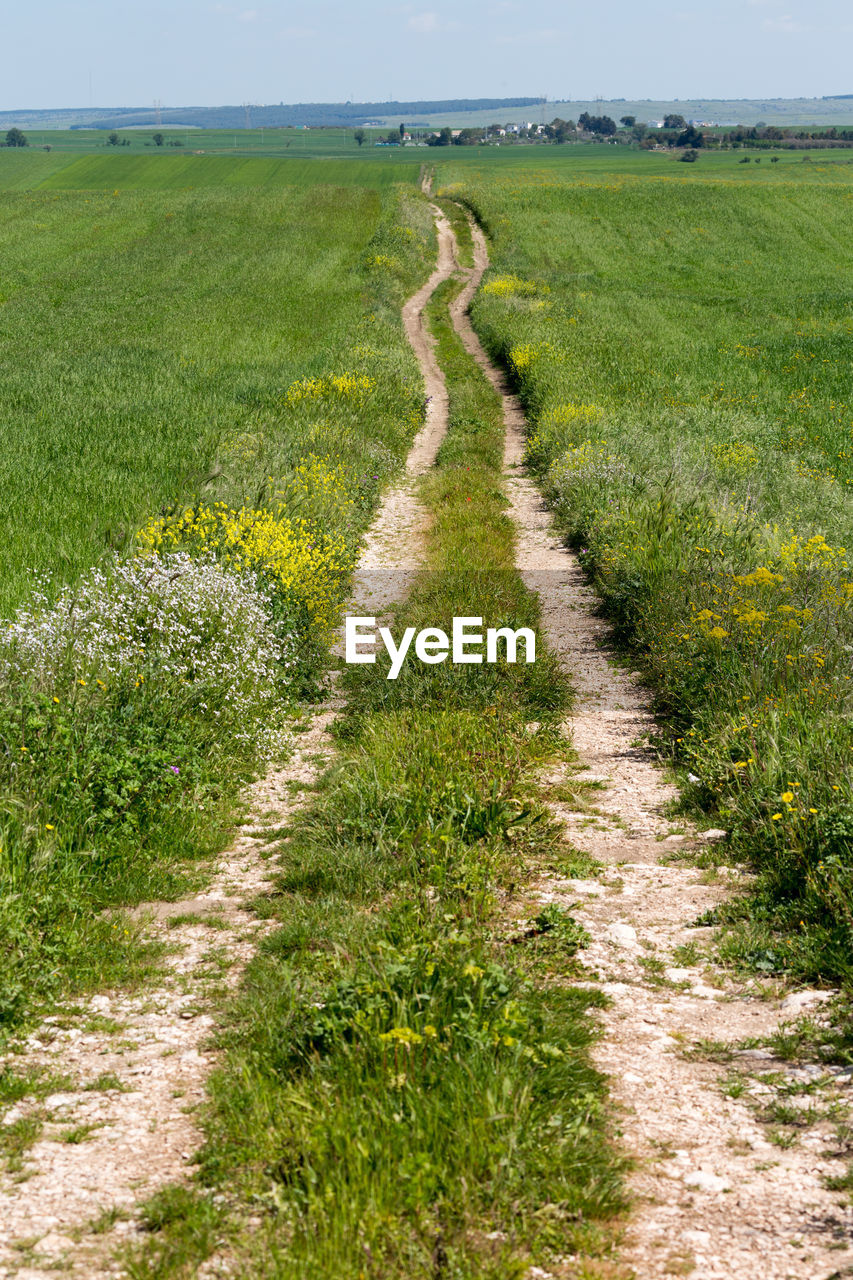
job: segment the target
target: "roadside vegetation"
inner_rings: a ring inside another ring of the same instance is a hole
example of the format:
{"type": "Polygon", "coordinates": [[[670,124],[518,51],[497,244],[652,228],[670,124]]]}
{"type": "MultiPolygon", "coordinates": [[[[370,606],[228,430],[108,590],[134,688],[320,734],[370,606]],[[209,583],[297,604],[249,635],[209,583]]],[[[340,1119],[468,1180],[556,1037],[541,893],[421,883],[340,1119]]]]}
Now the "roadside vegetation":
{"type": "MultiPolygon", "coordinates": [[[[522,889],[538,868],[559,865],[566,852],[536,799],[536,771],[569,749],[557,730],[570,693],[547,653],[532,664],[455,667],[407,662],[395,682],[386,679],[387,662],[347,669],[347,708],[339,724],[340,756],[282,842],[279,892],[258,906],[279,924],[251,966],[225,1038],[226,1063],[215,1079],[198,1192],[181,1200],[146,1243],[137,1274],[171,1275],[212,1250],[210,1192],[227,1192],[217,1228],[248,1272],[283,1277],[525,1276],[530,1266],[567,1253],[596,1256],[608,1247],[602,1223],[621,1206],[618,1163],[606,1140],[601,1079],[587,1061],[596,993],[572,986],[575,954],[585,937],[568,912],[550,907],[525,916],[522,889]],[[249,1205],[256,1206],[251,1232],[242,1231],[249,1205]]],[[[514,571],[512,534],[499,484],[504,438],[500,401],[452,333],[445,303],[458,285],[451,281],[431,309],[451,396],[451,427],[422,493],[433,516],[426,567],[392,626],[448,626],[453,616],[484,615],[484,625],[537,626],[537,603],[514,571]]]]}
{"type": "Polygon", "coordinates": [[[430,213],[409,194],[312,188],[247,199],[238,195],[4,197],[0,223],[6,269],[0,326],[8,355],[0,380],[6,406],[3,486],[17,501],[4,507],[2,604],[8,619],[0,643],[0,1033],[12,1030],[45,1000],[76,989],[139,978],[150,955],[116,907],[179,895],[199,876],[198,862],[220,844],[241,784],[289,747],[288,715],[316,682],[366,521],[382,484],[400,465],[424,412],[418,371],[399,321],[399,305],[428,269],[433,247],[430,213]]]}
{"type": "Polygon", "coordinates": [[[726,908],[719,919],[740,925],[721,945],[731,960],[810,980],[850,981],[853,934],[853,779],[850,772],[853,579],[850,566],[853,453],[849,391],[850,251],[845,232],[851,190],[789,181],[780,184],[611,179],[577,184],[522,172],[461,187],[465,198],[493,237],[493,267],[474,305],[474,322],[491,352],[506,364],[522,396],[531,425],[528,455],[569,540],[577,549],[623,639],[642,655],[663,725],[659,748],[680,768],[687,802],[731,833],[731,848],[759,873],[748,898],[726,908]]]}

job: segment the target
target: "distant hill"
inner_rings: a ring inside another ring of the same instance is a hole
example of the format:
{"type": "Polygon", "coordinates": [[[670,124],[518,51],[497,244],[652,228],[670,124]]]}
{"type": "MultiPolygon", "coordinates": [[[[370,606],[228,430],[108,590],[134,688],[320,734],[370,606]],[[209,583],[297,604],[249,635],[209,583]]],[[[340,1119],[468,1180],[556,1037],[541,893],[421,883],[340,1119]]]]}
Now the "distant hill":
{"type": "Polygon", "coordinates": [[[538,97],[293,104],[205,107],[192,106],[158,109],[151,107],[73,108],[49,110],[20,110],[0,112],[0,131],[13,126],[43,130],[52,129],[190,128],[238,130],[283,127],[356,127],[371,123],[387,128],[401,124],[431,128],[554,119],[576,119],[582,112],[619,118],[630,114],[645,123],[675,112],[693,120],[718,124],[839,125],[853,124],[853,94],[835,94],[819,98],[646,100],[598,99],[594,101],[548,100],[538,97]]]}
{"type": "Polygon", "coordinates": [[[417,118],[439,114],[466,115],[473,112],[500,112],[540,106],[542,99],[537,97],[397,101],[362,103],[322,103],[205,107],[157,108],[108,108],[53,110],[24,110],[0,112],[0,128],[18,127],[69,129],[94,128],[107,130],[136,127],[191,127],[223,129],[338,126],[354,127],[388,117],[396,122],[415,123],[417,118]]]}

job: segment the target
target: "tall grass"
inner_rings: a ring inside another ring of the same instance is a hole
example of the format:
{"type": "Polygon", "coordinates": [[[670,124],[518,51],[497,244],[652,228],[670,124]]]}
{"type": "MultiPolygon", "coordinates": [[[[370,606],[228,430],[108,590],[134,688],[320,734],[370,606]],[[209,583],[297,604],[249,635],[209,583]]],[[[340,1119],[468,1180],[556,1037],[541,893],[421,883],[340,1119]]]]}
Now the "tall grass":
{"type": "Polygon", "coordinates": [[[9,266],[0,323],[10,357],[0,374],[0,389],[9,407],[0,473],[9,498],[1,513],[4,565],[0,604],[16,614],[0,635],[0,985],[0,1033],[5,1034],[57,993],[131,977],[142,961],[137,937],[103,909],[180,893],[198,860],[220,844],[241,783],[287,746],[286,715],[322,663],[362,529],[384,480],[398,468],[423,415],[422,385],[399,320],[399,303],[428,269],[433,225],[421,201],[402,195],[317,189],[252,199],[221,192],[200,196],[6,198],[2,232],[9,266]]]}
{"type": "Polygon", "coordinates": [[[532,422],[529,456],[555,509],[624,635],[644,657],[666,725],[663,748],[684,768],[687,797],[730,829],[734,845],[761,872],[747,925],[731,954],[812,978],[849,978],[853,919],[853,779],[850,772],[853,591],[849,561],[853,467],[849,374],[851,248],[845,234],[851,189],[792,183],[731,185],[694,181],[627,183],[614,180],[580,185],[531,179],[469,187],[465,194],[494,236],[493,270],[473,310],[482,337],[513,373],[532,422]]]}
{"type": "Polygon", "coordinates": [[[391,236],[397,197],[370,191],[316,188],[265,195],[222,192],[114,195],[4,196],[0,202],[0,248],[5,264],[0,328],[5,354],[0,383],[5,412],[0,484],[10,496],[0,515],[3,566],[0,611],[8,611],[28,590],[28,572],[50,570],[68,581],[110,548],[127,548],[138,525],[164,505],[200,496],[229,498],[279,479],[307,452],[327,453],[351,468],[368,487],[384,478],[404,454],[418,408],[417,369],[401,340],[394,307],[417,274],[424,218],[408,240],[401,225],[396,254],[377,266],[370,238],[391,236]],[[289,385],[308,375],[368,373],[376,387],[369,397],[296,405],[286,399],[289,385]]]}
{"type": "MultiPolygon", "coordinates": [[[[158,190],[203,189],[214,187],[280,188],[284,186],[312,186],[327,184],[342,187],[353,186],[378,190],[400,183],[416,183],[421,161],[396,157],[392,163],[377,161],[371,153],[361,159],[336,157],[270,156],[164,155],[150,152],[144,155],[92,155],[79,157],[61,165],[44,165],[44,175],[38,182],[38,190],[130,190],[135,189],[158,190]]],[[[13,178],[15,171],[10,164],[4,168],[0,163],[0,185],[4,185],[4,177],[13,178]]],[[[40,170],[30,162],[31,178],[40,170]]]]}

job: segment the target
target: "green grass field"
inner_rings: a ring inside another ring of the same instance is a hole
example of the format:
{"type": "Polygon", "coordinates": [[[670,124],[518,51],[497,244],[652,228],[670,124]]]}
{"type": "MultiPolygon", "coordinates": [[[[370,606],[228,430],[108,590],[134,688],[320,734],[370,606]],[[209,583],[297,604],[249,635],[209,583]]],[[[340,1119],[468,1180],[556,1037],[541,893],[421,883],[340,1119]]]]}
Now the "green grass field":
{"type": "Polygon", "coordinates": [[[421,163],[409,153],[391,153],[394,158],[377,159],[372,151],[363,157],[348,157],[262,156],[189,155],[174,152],[137,154],[120,152],[82,155],[0,150],[0,190],[156,190],[209,188],[305,186],[323,184],[381,189],[397,183],[416,183],[421,163]]]}
{"type": "Polygon", "coordinates": [[[593,181],[597,186],[660,177],[691,185],[699,181],[750,183],[807,182],[850,182],[853,171],[853,153],[843,151],[806,153],[786,151],[764,152],[743,164],[744,153],[737,151],[703,151],[693,165],[679,161],[677,152],[644,151],[625,146],[592,143],[575,145],[514,144],[505,146],[432,148],[424,152],[426,163],[435,168],[437,179],[435,189],[453,189],[457,183],[487,185],[513,183],[515,179],[534,185],[593,181]]]}
{"type": "MultiPolygon", "coordinates": [[[[52,569],[66,579],[97,560],[107,546],[125,546],[138,524],[164,504],[192,497],[217,462],[233,473],[227,443],[245,433],[265,433],[293,463],[300,448],[334,452],[352,462],[369,436],[400,456],[407,410],[404,379],[413,377],[411,362],[391,328],[397,319],[364,306],[366,248],[390,206],[376,191],[325,187],[253,192],[73,194],[6,195],[0,203],[0,243],[5,264],[0,327],[6,355],[0,381],[6,443],[0,471],[5,492],[17,495],[2,513],[3,570],[0,608],[7,612],[27,591],[27,572],[52,569]],[[375,362],[383,368],[382,400],[350,408],[351,438],[328,435],[315,423],[310,441],[296,439],[300,413],[279,403],[290,383],[306,375],[368,371],[375,362]],[[354,356],[359,337],[377,341],[381,354],[354,356]]],[[[385,272],[405,274],[405,261],[398,257],[385,272]]]]}
{"type": "Polygon", "coordinates": [[[398,469],[424,413],[418,370],[400,324],[399,306],[427,270],[434,234],[426,205],[398,190],[320,185],[248,192],[239,186],[197,192],[7,193],[0,197],[0,250],[3,260],[0,331],[6,357],[0,375],[4,438],[0,611],[8,619],[19,605],[32,609],[5,632],[0,664],[0,1035],[62,989],[129,977],[144,968],[132,929],[118,947],[107,908],[179,892],[188,864],[221,841],[240,783],[262,766],[271,692],[278,685],[272,724],[313,677],[361,530],[384,482],[398,469]],[[136,575],[137,606],[129,606],[124,582],[136,548],[211,554],[219,536],[223,573],[239,548],[238,567],[262,576],[202,579],[190,614],[170,592],[191,570],[180,561],[173,577],[136,575]],[[129,639],[151,607],[164,613],[159,638],[129,639]],[[163,656],[200,625],[186,659],[163,656]],[[214,655],[231,649],[231,671],[223,686],[214,655]],[[234,695],[245,705],[238,719],[228,719],[234,695]],[[241,629],[253,610],[255,638],[241,629]],[[228,596],[241,603],[230,621],[228,596]]]}
{"type": "MultiPolygon", "coordinates": [[[[240,786],[287,749],[288,716],[315,684],[364,526],[424,417],[423,385],[400,323],[401,302],[428,275],[436,247],[428,202],[412,187],[425,156],[443,189],[467,201],[491,236],[492,267],[472,307],[479,333],[520,389],[530,421],[529,462],[657,701],[657,747],[681,776],[685,809],[732,832],[731,850],[759,873],[748,894],[721,910],[723,956],[735,964],[815,982],[850,983],[853,934],[853,573],[853,413],[849,394],[853,324],[852,167],[842,158],[740,164],[737,155],[704,156],[692,167],[664,155],[594,147],[339,155],[159,155],[140,144],[119,153],[0,152],[0,333],[4,346],[0,611],[31,604],[0,648],[0,1036],[76,991],[141,982],[159,958],[120,909],[189,892],[204,881],[198,863],[221,847],[240,786]]],[[[560,730],[572,692],[547,654],[535,666],[408,667],[390,683],[381,663],[347,673],[337,763],[281,837],[279,879],[256,907],[274,922],[227,1017],[196,1187],[168,1190],[147,1207],[145,1244],[131,1274],[179,1276],[227,1241],[244,1273],[285,1277],[444,1274],[506,1280],[574,1253],[585,1274],[608,1274],[609,1220],[622,1209],[621,1160],[610,1144],[604,1083],[588,1061],[596,994],[572,984],[585,935],[569,912],[550,903],[521,936],[506,923],[539,872],[595,872],[547,820],[538,778],[571,750],[560,730]]],[[[450,430],[418,493],[428,514],[426,564],[396,620],[418,628],[468,613],[535,627],[538,607],[517,576],[501,478],[504,427],[499,401],[448,325],[449,282],[429,310],[450,393],[450,430]]]]}
{"type": "MultiPolygon", "coordinates": [[[[26,129],[25,133],[30,149],[47,147],[64,154],[119,153],[170,154],[175,143],[180,145],[174,149],[236,155],[323,157],[342,157],[367,154],[373,142],[385,137],[388,131],[366,130],[367,138],[362,147],[358,146],[353,129],[337,128],[310,129],[292,128],[222,130],[218,129],[184,129],[165,126],[160,129],[153,125],[149,128],[117,130],[122,145],[117,148],[108,143],[109,132],[101,129],[57,130],[26,129]],[[156,131],[163,135],[163,148],[158,148],[152,141],[156,131]]],[[[383,156],[399,153],[382,151],[383,156]]]]}
{"type": "Polygon", "coordinates": [[[850,166],[804,164],[745,166],[723,157],[712,167],[671,165],[667,178],[602,171],[579,182],[542,169],[473,169],[468,183],[460,165],[445,171],[494,236],[493,272],[475,304],[475,320],[492,350],[509,366],[527,404],[532,433],[530,456],[572,541],[577,545],[623,634],[643,654],[664,720],[664,749],[683,766],[688,799],[733,831],[734,843],[763,873],[748,917],[731,955],[811,977],[850,977],[853,827],[850,653],[853,591],[847,551],[853,544],[853,414],[849,394],[853,252],[846,232],[853,193],[850,166]]]}
{"type": "Polygon", "coordinates": [[[849,182],[853,158],[846,152],[793,153],[789,151],[767,152],[744,163],[740,152],[707,152],[692,167],[680,163],[675,155],[600,144],[560,146],[521,143],[459,148],[377,148],[373,143],[385,134],[371,129],[363,146],[357,147],[351,129],[236,131],[163,129],[165,143],[179,142],[181,147],[154,147],[148,130],[122,132],[129,146],[110,147],[102,130],[28,132],[31,146],[20,150],[0,150],[0,189],[159,189],[241,185],[252,186],[322,183],[380,188],[396,182],[417,182],[422,165],[436,170],[445,188],[457,182],[500,181],[518,172],[535,182],[626,179],[665,176],[687,181],[849,182]]]}

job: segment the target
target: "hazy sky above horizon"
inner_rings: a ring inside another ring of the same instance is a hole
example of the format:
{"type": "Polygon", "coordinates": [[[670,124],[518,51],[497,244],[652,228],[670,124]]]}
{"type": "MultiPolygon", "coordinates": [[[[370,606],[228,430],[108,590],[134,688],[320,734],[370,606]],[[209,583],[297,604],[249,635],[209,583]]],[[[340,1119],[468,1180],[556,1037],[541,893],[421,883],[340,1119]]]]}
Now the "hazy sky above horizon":
{"type": "Polygon", "coordinates": [[[157,98],[166,106],[325,101],[368,101],[547,95],[551,99],[623,98],[628,99],[806,97],[853,92],[853,8],[848,0],[717,0],[712,8],[695,0],[527,0],[427,0],[399,5],[382,0],[306,0],[302,4],[284,0],[126,0],[43,0],[30,10],[18,4],[5,13],[0,109],[105,106],[148,106],[157,98]]]}

